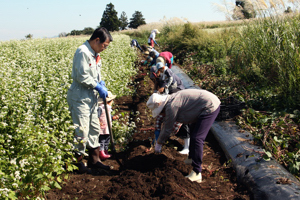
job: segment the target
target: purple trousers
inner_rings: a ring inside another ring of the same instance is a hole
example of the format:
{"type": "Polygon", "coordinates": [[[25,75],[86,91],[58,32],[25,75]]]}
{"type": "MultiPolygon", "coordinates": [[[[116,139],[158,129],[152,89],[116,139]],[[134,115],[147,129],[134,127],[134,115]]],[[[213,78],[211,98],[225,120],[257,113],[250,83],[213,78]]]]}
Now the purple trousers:
{"type": "Polygon", "coordinates": [[[220,111],[220,106],[217,110],[210,114],[201,116],[199,117],[197,122],[195,122],[194,126],[190,134],[189,159],[190,157],[192,160],[193,172],[194,170],[197,174],[198,173],[202,171],[203,146],[205,139],[213,123],[218,115],[220,111]]]}

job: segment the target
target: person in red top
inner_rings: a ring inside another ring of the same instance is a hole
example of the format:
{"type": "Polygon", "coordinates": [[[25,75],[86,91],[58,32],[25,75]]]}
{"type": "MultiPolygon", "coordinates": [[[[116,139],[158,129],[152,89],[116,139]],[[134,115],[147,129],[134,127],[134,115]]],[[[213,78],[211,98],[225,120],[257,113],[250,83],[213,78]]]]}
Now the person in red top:
{"type": "Polygon", "coordinates": [[[159,56],[164,57],[166,62],[166,67],[167,65],[169,69],[171,69],[173,62],[173,54],[170,52],[166,52],[168,51],[164,52],[161,52],[159,55],[159,56]]]}

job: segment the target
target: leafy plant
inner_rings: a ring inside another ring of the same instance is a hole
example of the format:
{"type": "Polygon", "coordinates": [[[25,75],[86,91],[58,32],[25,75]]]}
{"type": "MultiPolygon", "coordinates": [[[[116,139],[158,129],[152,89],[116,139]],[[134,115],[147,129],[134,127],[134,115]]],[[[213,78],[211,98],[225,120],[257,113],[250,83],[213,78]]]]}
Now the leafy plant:
{"type": "MultiPolygon", "coordinates": [[[[84,37],[71,38],[37,39],[18,41],[0,42],[0,66],[2,73],[0,77],[1,82],[0,91],[0,150],[1,154],[0,163],[0,199],[32,199],[42,195],[46,191],[52,188],[60,188],[68,173],[76,167],[72,165],[73,135],[74,129],[66,101],[66,95],[72,81],[71,77],[72,61],[75,50],[88,38],[84,37]]],[[[133,63],[136,58],[136,52],[129,46],[130,40],[129,36],[113,34],[114,40],[106,51],[100,54],[104,58],[101,74],[109,90],[118,96],[129,95],[133,92],[127,87],[131,82],[130,77],[137,73],[133,63]]],[[[122,137],[129,137],[134,127],[122,126],[121,121],[127,123],[128,118],[123,118],[120,122],[118,134],[122,131],[122,137]]]]}

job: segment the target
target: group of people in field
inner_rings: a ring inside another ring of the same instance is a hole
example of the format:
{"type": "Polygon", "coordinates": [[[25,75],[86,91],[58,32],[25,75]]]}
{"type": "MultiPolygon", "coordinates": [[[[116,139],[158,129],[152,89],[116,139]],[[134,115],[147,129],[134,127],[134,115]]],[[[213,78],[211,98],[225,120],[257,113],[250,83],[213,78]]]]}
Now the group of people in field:
{"type": "MultiPolygon", "coordinates": [[[[159,52],[155,49],[155,45],[160,47],[155,39],[156,35],[160,33],[157,29],[152,30],[148,40],[148,46],[144,45],[140,46],[137,40],[131,40],[131,46],[139,49],[146,57],[141,64],[149,67],[150,77],[155,86],[154,92],[147,101],[147,107],[152,111],[152,117],[156,119],[154,138],[154,153],[161,153],[163,149],[163,145],[168,139],[173,134],[184,132],[184,149],[178,153],[189,154],[184,163],[193,165],[192,171],[186,177],[192,181],[198,182],[202,182],[202,162],[204,141],[208,133],[220,110],[220,101],[217,96],[208,91],[200,89],[185,89],[183,82],[172,70],[172,66],[174,62],[174,58],[172,53],[167,51],[159,52]]],[[[105,83],[101,78],[100,70],[102,66],[101,61],[100,52],[106,49],[113,40],[111,34],[103,27],[96,29],[90,38],[77,49],[74,56],[72,74],[73,81],[68,91],[67,97],[69,108],[75,128],[74,139],[74,154],[79,173],[88,173],[90,169],[110,170],[110,166],[105,165],[101,162],[111,156],[108,154],[109,138],[109,127],[115,116],[111,116],[111,108],[113,101],[116,96],[106,89],[105,83]],[[86,149],[88,152],[88,158],[87,167],[82,161],[84,156],[87,156],[86,149]]]]}

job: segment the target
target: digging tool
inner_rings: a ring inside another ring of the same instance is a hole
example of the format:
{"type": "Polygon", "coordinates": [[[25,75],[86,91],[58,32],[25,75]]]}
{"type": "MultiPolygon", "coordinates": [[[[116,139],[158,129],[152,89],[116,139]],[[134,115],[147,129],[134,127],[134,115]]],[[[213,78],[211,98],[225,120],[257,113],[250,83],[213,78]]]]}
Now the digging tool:
{"type": "Polygon", "coordinates": [[[105,109],[106,117],[109,131],[110,139],[112,150],[112,154],[114,158],[115,158],[121,168],[122,166],[122,164],[118,158],[117,159],[116,152],[114,142],[111,126],[111,122],[109,121],[111,121],[109,115],[107,107],[107,103],[105,97],[103,100],[105,109]]]}

